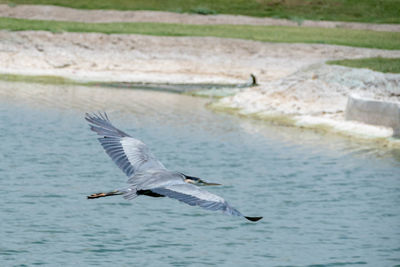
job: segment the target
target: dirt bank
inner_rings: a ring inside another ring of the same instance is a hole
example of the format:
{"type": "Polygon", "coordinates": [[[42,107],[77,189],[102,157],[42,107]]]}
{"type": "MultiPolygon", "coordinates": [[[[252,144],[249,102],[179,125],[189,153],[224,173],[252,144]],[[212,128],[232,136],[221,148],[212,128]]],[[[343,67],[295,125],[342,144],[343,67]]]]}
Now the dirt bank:
{"type": "Polygon", "coordinates": [[[391,57],[400,56],[400,51],[390,51],[329,45],[307,44],[292,44],[266,43],[234,39],[227,39],[208,37],[166,37],[114,34],[110,35],[94,33],[83,34],[77,33],[57,33],[28,31],[24,32],[16,32],[0,31],[0,72],[40,75],[58,75],[81,80],[124,81],[186,83],[206,82],[221,83],[241,83],[247,80],[250,73],[255,73],[261,85],[296,72],[305,67],[331,59],[354,58],[377,56],[391,57]]]}
{"type": "Polygon", "coordinates": [[[63,7],[38,5],[24,5],[10,6],[4,4],[0,6],[0,17],[9,17],[31,19],[88,22],[149,22],[172,23],[195,24],[236,24],[282,26],[322,27],[325,28],[344,28],[359,29],[381,31],[391,31],[400,32],[400,25],[396,24],[382,24],[341,22],[327,21],[313,21],[309,20],[299,21],[293,21],[284,19],[260,18],[236,15],[208,15],[184,14],[168,12],[154,11],[127,11],[105,10],[81,10],[63,7]]]}

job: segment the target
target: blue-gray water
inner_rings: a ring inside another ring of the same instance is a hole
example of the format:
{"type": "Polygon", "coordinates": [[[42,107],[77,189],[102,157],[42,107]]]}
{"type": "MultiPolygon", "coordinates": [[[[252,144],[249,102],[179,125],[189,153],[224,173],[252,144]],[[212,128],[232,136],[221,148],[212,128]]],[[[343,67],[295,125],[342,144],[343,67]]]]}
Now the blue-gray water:
{"type": "Polygon", "coordinates": [[[90,266],[239,266],[394,266],[400,264],[400,172],[399,151],[383,151],[357,144],[347,139],[284,127],[273,126],[260,122],[209,111],[204,106],[208,100],[186,96],[150,91],[7,84],[2,86],[0,93],[0,266],[90,266]],[[116,126],[145,142],[167,167],[225,185],[206,189],[225,198],[235,207],[248,216],[265,216],[257,223],[186,205],[170,199],[141,197],[129,202],[120,197],[87,200],[85,195],[119,187],[125,184],[126,178],[104,152],[83,118],[85,111],[106,110],[116,126]]]}

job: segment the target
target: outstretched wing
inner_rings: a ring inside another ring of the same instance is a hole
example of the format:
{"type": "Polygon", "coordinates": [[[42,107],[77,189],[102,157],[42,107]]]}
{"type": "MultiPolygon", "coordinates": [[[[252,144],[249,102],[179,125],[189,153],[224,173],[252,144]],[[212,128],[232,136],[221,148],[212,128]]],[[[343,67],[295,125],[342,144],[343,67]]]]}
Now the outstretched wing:
{"type": "Polygon", "coordinates": [[[129,177],[133,175],[137,172],[149,169],[165,169],[162,163],[158,161],[145,144],[113,126],[108,118],[106,113],[93,114],[93,115],[86,113],[85,119],[89,122],[91,130],[102,136],[102,137],[98,139],[106,152],[122,171],[129,177]]]}
{"type": "Polygon", "coordinates": [[[196,186],[189,184],[176,184],[168,186],[164,187],[156,188],[149,189],[154,193],[176,199],[192,206],[196,206],[196,205],[208,210],[221,211],[226,214],[229,215],[244,217],[251,221],[258,221],[263,217],[247,217],[243,215],[237,210],[229,205],[224,199],[207,191],[203,190],[196,186]]]}

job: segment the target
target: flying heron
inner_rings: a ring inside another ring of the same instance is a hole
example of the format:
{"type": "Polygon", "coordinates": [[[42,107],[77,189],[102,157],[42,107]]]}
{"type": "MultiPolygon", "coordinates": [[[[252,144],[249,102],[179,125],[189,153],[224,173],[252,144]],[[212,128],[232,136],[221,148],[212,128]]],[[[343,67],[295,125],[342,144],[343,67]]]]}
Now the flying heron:
{"type": "Polygon", "coordinates": [[[144,143],[139,140],[134,138],[113,126],[110,121],[106,113],[102,114],[100,113],[91,115],[87,113],[85,118],[89,123],[90,129],[100,135],[98,139],[106,152],[117,165],[129,178],[127,187],[104,193],[95,193],[86,198],[91,199],[119,195],[123,195],[124,198],[130,200],[142,195],[153,197],[167,197],[172,198],[193,206],[199,206],[205,209],[217,211],[218,210],[228,215],[238,216],[243,217],[251,221],[258,221],[263,217],[250,217],[242,215],[239,211],[231,206],[222,198],[198,187],[199,186],[219,185],[220,184],[207,182],[197,177],[189,176],[179,172],[169,170],[159,161],[155,157],[144,143]]]}

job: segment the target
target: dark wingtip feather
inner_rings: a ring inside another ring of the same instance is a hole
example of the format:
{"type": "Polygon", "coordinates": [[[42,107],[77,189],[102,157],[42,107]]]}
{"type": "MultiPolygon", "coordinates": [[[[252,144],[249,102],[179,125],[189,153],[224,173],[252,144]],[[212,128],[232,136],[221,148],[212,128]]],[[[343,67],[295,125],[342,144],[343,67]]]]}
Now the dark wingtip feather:
{"type": "Polygon", "coordinates": [[[113,126],[108,117],[107,113],[105,111],[104,113],[98,112],[98,115],[97,113],[89,114],[91,113],[86,113],[85,115],[85,119],[89,124],[91,128],[90,129],[98,134],[103,136],[106,137],[130,137],[129,135],[124,132],[113,126]]]}
{"type": "Polygon", "coordinates": [[[106,112],[102,113],[100,112],[99,111],[97,115],[96,113],[91,114],[86,112],[85,115],[85,120],[87,120],[89,122],[93,123],[93,121],[103,120],[104,121],[110,122],[108,116],[106,112]]]}
{"type": "Polygon", "coordinates": [[[247,220],[255,222],[258,221],[264,217],[250,217],[244,216],[247,220]]]}

